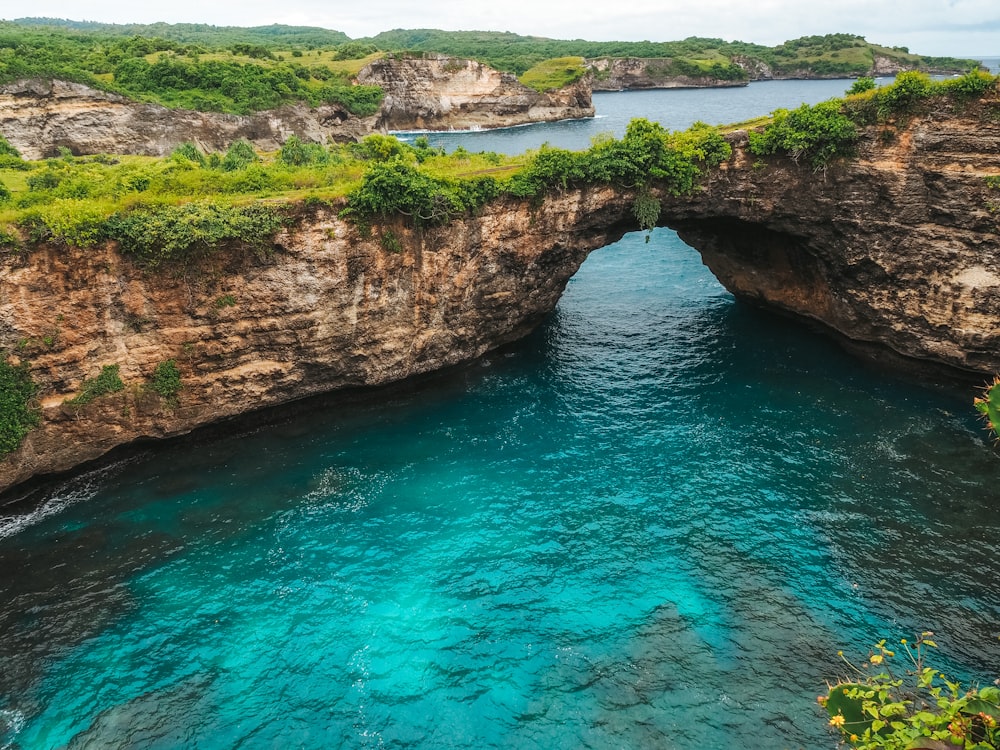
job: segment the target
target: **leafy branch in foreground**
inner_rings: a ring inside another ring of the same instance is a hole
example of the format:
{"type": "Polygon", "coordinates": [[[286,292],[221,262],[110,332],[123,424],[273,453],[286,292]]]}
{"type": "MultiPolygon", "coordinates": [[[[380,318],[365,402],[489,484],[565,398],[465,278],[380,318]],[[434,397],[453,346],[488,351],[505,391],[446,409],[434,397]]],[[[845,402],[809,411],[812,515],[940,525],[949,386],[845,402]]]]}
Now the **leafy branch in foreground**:
{"type": "Polygon", "coordinates": [[[85,379],[81,386],[80,394],[65,402],[70,406],[83,406],[101,396],[122,391],[125,387],[120,375],[120,365],[104,365],[99,375],[93,378],[85,379]]]}
{"type": "Polygon", "coordinates": [[[1000,745],[1000,680],[992,686],[965,688],[925,662],[926,650],[937,647],[930,632],[923,632],[912,645],[904,638],[900,644],[909,666],[901,673],[893,670],[892,661],[897,655],[883,640],[875,645],[860,668],[845,657],[842,651],[838,654],[853,673],[851,677],[830,687],[828,694],[818,699],[830,715],[829,724],[839,731],[843,740],[856,750],[959,750],[996,750],[1000,745]]]}
{"type": "Polygon", "coordinates": [[[982,396],[974,399],[974,406],[983,416],[986,420],[989,428],[999,440],[1000,438],[1000,376],[996,376],[993,382],[985,388],[982,396]]]}

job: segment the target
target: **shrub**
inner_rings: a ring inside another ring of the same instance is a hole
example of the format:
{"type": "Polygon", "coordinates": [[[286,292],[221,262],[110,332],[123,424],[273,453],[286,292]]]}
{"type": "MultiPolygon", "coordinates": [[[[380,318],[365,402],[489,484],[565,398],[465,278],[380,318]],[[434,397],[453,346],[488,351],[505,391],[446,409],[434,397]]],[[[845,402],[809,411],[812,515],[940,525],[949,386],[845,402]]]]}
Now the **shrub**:
{"type": "Polygon", "coordinates": [[[90,247],[105,239],[106,217],[102,206],[88,200],[57,199],[27,210],[18,220],[19,226],[26,230],[31,242],[50,242],[79,247],[90,247]]]}
{"type": "Polygon", "coordinates": [[[73,398],[66,401],[67,404],[74,406],[81,406],[89,403],[100,396],[124,390],[125,386],[119,375],[119,364],[103,366],[100,374],[94,378],[85,379],[81,386],[81,392],[73,398]]]}
{"type": "Polygon", "coordinates": [[[26,183],[30,191],[37,191],[50,190],[58,186],[62,178],[62,174],[50,168],[36,172],[28,176],[26,183]]]}
{"type": "Polygon", "coordinates": [[[8,187],[0,180],[0,204],[5,203],[11,200],[12,194],[8,187]]]}
{"type": "Polygon", "coordinates": [[[153,267],[166,262],[184,261],[197,253],[213,249],[228,243],[233,243],[262,252],[269,247],[275,233],[287,220],[283,212],[274,206],[260,204],[240,207],[228,207],[210,203],[190,203],[179,206],[167,206],[139,208],[111,216],[106,223],[107,237],[118,241],[123,252],[135,255],[153,267]]]}
{"type": "Polygon", "coordinates": [[[277,159],[280,163],[290,166],[303,166],[315,164],[325,164],[329,162],[329,152],[322,145],[314,143],[305,143],[293,134],[284,143],[278,153],[277,159]]]}
{"type": "Polygon", "coordinates": [[[982,97],[996,82],[996,78],[988,73],[975,68],[962,76],[944,81],[940,85],[945,91],[961,99],[972,99],[982,97]]]}
{"type": "Polygon", "coordinates": [[[22,154],[13,146],[9,142],[3,135],[0,135],[0,156],[5,156],[12,157],[16,159],[20,159],[22,154]]]}
{"type": "Polygon", "coordinates": [[[508,189],[512,195],[519,197],[534,197],[553,189],[566,190],[571,184],[583,181],[587,176],[582,157],[579,153],[543,145],[526,167],[521,170],[511,178],[508,189]]]}
{"type": "Polygon", "coordinates": [[[20,446],[24,438],[39,422],[37,410],[30,405],[37,392],[37,387],[30,376],[27,365],[23,362],[15,367],[3,357],[0,361],[0,457],[12,452],[20,446]]]}
{"type": "Polygon", "coordinates": [[[228,172],[246,168],[250,165],[261,161],[252,144],[248,141],[244,139],[239,139],[230,145],[220,164],[222,170],[228,172]]]}
{"type": "Polygon", "coordinates": [[[366,137],[357,143],[353,144],[349,147],[352,155],[360,159],[372,161],[388,161],[395,158],[403,158],[409,155],[410,151],[406,145],[398,139],[392,136],[378,134],[374,134],[366,137]]]}
{"type": "Polygon", "coordinates": [[[362,117],[368,117],[378,112],[384,97],[384,92],[381,87],[369,85],[343,85],[329,84],[320,88],[314,98],[321,102],[336,104],[340,104],[352,114],[362,117]]]}
{"type": "Polygon", "coordinates": [[[183,386],[179,369],[174,358],[158,364],[154,370],[149,386],[167,403],[173,405],[177,404],[179,393],[183,386]]]}
{"type": "Polygon", "coordinates": [[[796,161],[805,157],[814,169],[822,168],[834,157],[850,154],[858,136],[854,122],[842,112],[840,102],[834,100],[811,106],[805,104],[792,111],[780,109],[773,112],[773,120],[762,131],[750,131],[749,136],[749,149],[754,155],[761,156],[782,152],[792,157],[796,161]]]}
{"type": "Polygon", "coordinates": [[[873,77],[864,76],[856,79],[846,93],[849,95],[854,95],[864,93],[876,89],[877,85],[873,77]]]}
{"type": "Polygon", "coordinates": [[[197,164],[202,167],[206,167],[206,157],[194,143],[190,142],[185,142],[173,150],[170,157],[175,160],[185,160],[197,164]]]}
{"type": "Polygon", "coordinates": [[[849,745],[860,750],[932,748],[975,749],[1000,747],[1000,687],[991,686],[963,689],[959,683],[948,678],[940,671],[925,664],[926,649],[937,648],[929,632],[923,632],[912,646],[904,638],[900,644],[910,666],[904,673],[898,673],[890,666],[897,653],[880,640],[869,653],[866,662],[859,668],[839,654],[853,673],[850,677],[837,683],[819,700],[830,716],[829,724],[838,730],[849,745]]]}
{"type": "Polygon", "coordinates": [[[906,114],[912,112],[918,102],[930,96],[933,89],[932,82],[927,74],[915,71],[908,71],[899,74],[892,85],[876,90],[874,97],[879,119],[883,120],[895,114],[906,114]]]}
{"type": "Polygon", "coordinates": [[[398,157],[386,162],[374,162],[365,172],[361,185],[348,196],[348,205],[341,215],[365,221],[378,218],[387,219],[397,215],[408,217],[416,226],[446,223],[452,218],[462,213],[469,206],[463,199],[461,190],[452,182],[424,174],[398,157]]]}

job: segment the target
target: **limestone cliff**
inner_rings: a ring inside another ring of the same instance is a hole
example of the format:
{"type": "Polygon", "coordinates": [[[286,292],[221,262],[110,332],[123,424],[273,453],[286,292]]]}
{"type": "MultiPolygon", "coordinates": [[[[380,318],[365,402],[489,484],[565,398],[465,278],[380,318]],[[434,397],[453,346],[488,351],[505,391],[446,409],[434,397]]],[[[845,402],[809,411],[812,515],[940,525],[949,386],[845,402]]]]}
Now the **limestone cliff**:
{"type": "Polygon", "coordinates": [[[700,76],[676,75],[669,68],[670,60],[641,58],[600,58],[587,61],[587,67],[591,74],[591,84],[594,91],[608,91],[678,88],[738,87],[747,85],[747,80],[725,80],[706,75],[700,76]]]}
{"type": "Polygon", "coordinates": [[[380,126],[392,130],[434,130],[490,128],[594,116],[590,87],[585,80],[556,91],[542,93],[523,85],[511,74],[501,72],[479,62],[433,54],[418,56],[389,55],[366,66],[358,75],[359,83],[380,86],[385,93],[380,115],[380,126]]]}
{"type": "Polygon", "coordinates": [[[234,141],[244,137],[266,152],[276,150],[292,134],[313,142],[354,140],[374,131],[377,118],[357,118],[338,105],[324,105],[313,109],[303,104],[243,116],[170,109],[154,104],[138,103],[120,96],[78,84],[61,81],[24,80],[0,86],[0,133],[29,160],[58,156],[60,148],[67,148],[75,154],[141,154],[159,156],[168,154],[184,141],[194,142],[206,151],[223,151],[234,141]]]}
{"type": "MultiPolygon", "coordinates": [[[[447,227],[416,232],[400,224],[393,227],[401,252],[387,251],[376,235],[366,239],[329,209],[306,212],[278,237],[274,253],[265,259],[221,252],[183,274],[143,271],[110,245],[86,250],[44,246],[5,261],[0,270],[0,349],[26,361],[40,389],[41,422],[18,451],[0,461],[0,490],[36,474],[69,469],[134,439],[182,434],[202,424],[340,387],[381,384],[462,362],[524,334],[549,312],[587,253],[635,228],[631,192],[590,186],[550,195],[541,206],[507,198],[447,227]],[[79,408],[63,403],[108,364],[118,364],[127,388],[79,408]],[[158,363],[176,359],[184,382],[177,406],[165,403],[146,385],[158,363]]],[[[985,101],[865,131],[857,156],[817,172],[784,156],[758,160],[745,152],[746,134],[733,134],[734,158],[709,175],[694,195],[663,198],[662,222],[677,229],[727,287],[743,300],[813,322],[851,342],[889,354],[902,364],[933,363],[978,377],[1000,370],[1000,193],[1000,174],[1000,101],[985,101]]]]}

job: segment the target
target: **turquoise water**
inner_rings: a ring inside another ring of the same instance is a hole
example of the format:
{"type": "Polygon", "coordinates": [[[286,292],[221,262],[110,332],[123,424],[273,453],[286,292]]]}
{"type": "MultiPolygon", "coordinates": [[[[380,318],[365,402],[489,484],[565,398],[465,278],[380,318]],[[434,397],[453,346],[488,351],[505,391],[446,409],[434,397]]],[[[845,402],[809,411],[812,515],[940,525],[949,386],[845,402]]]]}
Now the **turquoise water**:
{"type": "Polygon", "coordinates": [[[593,254],[572,280],[555,314],[529,338],[469,365],[403,386],[316,400],[268,426],[171,443],[44,489],[30,511],[0,517],[0,748],[52,748],[834,748],[814,698],[839,671],[836,651],[860,652],[875,640],[934,630],[951,670],[964,677],[994,678],[1000,661],[1000,520],[996,508],[1000,467],[965,393],[928,391],[873,371],[803,327],[735,303],[673,232],[657,230],[648,245],[638,234],[593,254]]]}

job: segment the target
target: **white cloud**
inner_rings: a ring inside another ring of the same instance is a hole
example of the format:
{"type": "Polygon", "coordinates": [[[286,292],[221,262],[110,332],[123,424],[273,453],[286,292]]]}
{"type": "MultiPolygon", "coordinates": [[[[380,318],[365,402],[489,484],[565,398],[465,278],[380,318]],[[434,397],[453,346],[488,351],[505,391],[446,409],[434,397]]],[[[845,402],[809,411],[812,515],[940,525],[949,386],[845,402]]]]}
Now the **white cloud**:
{"type": "Polygon", "coordinates": [[[326,0],[286,0],[281,3],[258,0],[218,0],[212,3],[179,0],[166,4],[139,4],[122,0],[92,0],[83,11],[77,0],[39,0],[24,8],[20,15],[49,16],[123,23],[190,22],[248,26],[275,23],[320,26],[340,30],[355,38],[395,28],[425,28],[494,30],[561,38],[669,41],[690,36],[707,36],[772,45],[798,36],[839,32],[858,33],[873,42],[894,46],[904,45],[921,54],[1000,55],[1000,9],[986,0],[840,0],[836,3],[793,0],[758,0],[750,4],[744,0],[716,0],[652,2],[645,0],[610,5],[606,0],[559,0],[543,3],[532,0],[509,0],[503,4],[435,2],[414,3],[397,0],[334,4],[326,0]]]}

